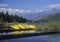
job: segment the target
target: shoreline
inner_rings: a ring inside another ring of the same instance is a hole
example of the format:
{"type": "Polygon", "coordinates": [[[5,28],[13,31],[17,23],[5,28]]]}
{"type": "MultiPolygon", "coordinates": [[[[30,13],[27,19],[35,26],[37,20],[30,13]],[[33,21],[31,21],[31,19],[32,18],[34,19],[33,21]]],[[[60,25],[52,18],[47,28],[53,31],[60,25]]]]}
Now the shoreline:
{"type": "Polygon", "coordinates": [[[60,35],[60,31],[47,31],[49,32],[45,31],[47,32],[41,32],[29,33],[19,34],[7,35],[0,35],[0,40],[10,39],[19,38],[29,37],[36,36],[48,35],[54,34],[58,34],[59,33],[60,35]]]}

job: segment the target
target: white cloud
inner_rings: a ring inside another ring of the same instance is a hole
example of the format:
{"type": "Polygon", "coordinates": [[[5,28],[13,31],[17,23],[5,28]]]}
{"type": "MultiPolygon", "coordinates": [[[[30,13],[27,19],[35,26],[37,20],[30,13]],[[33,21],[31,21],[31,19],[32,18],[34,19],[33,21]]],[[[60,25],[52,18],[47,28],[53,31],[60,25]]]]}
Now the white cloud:
{"type": "Polygon", "coordinates": [[[3,12],[1,11],[6,12],[7,12],[7,11],[12,14],[13,13],[28,13],[32,11],[30,10],[23,10],[17,9],[5,8],[0,8],[0,12],[3,12]]]}
{"type": "MultiPolygon", "coordinates": [[[[43,7],[47,7],[46,8],[39,10],[34,11],[28,10],[24,10],[18,9],[6,8],[0,8],[0,12],[3,12],[1,11],[6,12],[7,11],[12,14],[12,13],[16,14],[14,13],[36,13],[41,12],[48,11],[48,9],[56,8],[60,8],[60,4],[53,4],[49,5],[43,7]]],[[[0,4],[0,6],[8,6],[8,4],[0,4]]]]}
{"type": "Polygon", "coordinates": [[[41,10],[34,11],[37,13],[40,12],[49,11],[49,9],[52,10],[50,9],[56,8],[60,9],[60,4],[53,4],[49,5],[43,6],[45,7],[41,10]]]}
{"type": "Polygon", "coordinates": [[[35,13],[46,11],[44,10],[38,10],[34,12],[37,12],[35,13]]]}
{"type": "Polygon", "coordinates": [[[60,7],[60,4],[53,4],[49,5],[45,6],[45,7],[52,8],[60,7]]]}
{"type": "Polygon", "coordinates": [[[10,6],[8,4],[4,4],[0,3],[0,6],[3,7],[10,6]]]}
{"type": "Polygon", "coordinates": [[[31,12],[31,10],[26,10],[27,13],[31,12]]]}

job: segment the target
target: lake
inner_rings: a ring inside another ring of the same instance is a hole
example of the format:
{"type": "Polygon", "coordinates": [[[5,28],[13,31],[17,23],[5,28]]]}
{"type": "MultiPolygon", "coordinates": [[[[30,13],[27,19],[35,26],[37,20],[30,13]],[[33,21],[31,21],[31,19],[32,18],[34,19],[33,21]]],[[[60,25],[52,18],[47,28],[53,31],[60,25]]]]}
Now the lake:
{"type": "MultiPolygon", "coordinates": [[[[0,42],[60,42],[60,34],[50,34],[52,35],[48,35],[38,36],[30,37],[22,38],[10,39],[4,40],[0,40],[0,42]]],[[[18,33],[16,32],[12,32],[9,34],[18,34],[19,32],[18,33]]],[[[32,32],[36,32],[33,30],[31,31],[29,31],[31,33],[32,32]]],[[[22,33],[27,32],[27,31],[22,32],[24,31],[20,32],[20,33],[22,33]]]]}

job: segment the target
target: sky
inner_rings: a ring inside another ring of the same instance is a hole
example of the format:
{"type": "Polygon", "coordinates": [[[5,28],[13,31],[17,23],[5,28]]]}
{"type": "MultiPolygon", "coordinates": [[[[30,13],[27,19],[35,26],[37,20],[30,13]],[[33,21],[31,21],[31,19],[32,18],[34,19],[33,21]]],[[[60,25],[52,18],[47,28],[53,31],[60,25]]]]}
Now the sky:
{"type": "Polygon", "coordinates": [[[60,0],[0,0],[0,11],[5,11],[3,12],[8,11],[11,13],[17,13],[15,12],[22,13],[26,13],[37,12],[41,12],[45,10],[46,9],[53,8],[57,8],[55,7],[59,8],[60,6],[60,0]]]}

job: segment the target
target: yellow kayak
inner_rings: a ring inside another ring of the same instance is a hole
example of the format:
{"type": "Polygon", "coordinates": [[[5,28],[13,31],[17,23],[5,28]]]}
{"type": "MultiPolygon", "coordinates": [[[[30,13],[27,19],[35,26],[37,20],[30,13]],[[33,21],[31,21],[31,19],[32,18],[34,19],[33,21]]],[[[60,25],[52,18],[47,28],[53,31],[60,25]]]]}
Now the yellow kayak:
{"type": "Polygon", "coordinates": [[[35,25],[31,25],[25,24],[19,24],[15,25],[9,26],[14,29],[30,29],[28,28],[32,29],[35,29],[37,27],[35,25]]]}

